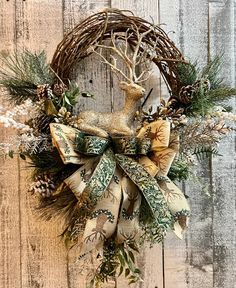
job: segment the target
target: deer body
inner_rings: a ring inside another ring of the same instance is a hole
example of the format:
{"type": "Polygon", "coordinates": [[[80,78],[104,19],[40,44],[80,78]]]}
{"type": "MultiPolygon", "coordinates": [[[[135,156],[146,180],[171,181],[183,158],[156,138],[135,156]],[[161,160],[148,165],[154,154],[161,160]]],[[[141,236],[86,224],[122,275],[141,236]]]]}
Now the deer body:
{"type": "Polygon", "coordinates": [[[102,137],[108,137],[108,135],[130,136],[134,133],[131,127],[137,108],[138,101],[143,97],[145,91],[143,87],[133,83],[127,83],[122,81],[120,84],[121,89],[125,91],[126,95],[124,108],[119,111],[111,113],[102,113],[94,111],[86,111],[82,112],[78,115],[77,126],[80,130],[92,135],[96,135],[102,137]]]}
{"type": "MultiPolygon", "coordinates": [[[[145,45],[141,40],[148,35],[154,28],[152,27],[148,30],[140,33],[139,29],[134,23],[132,33],[129,29],[124,33],[119,34],[115,33],[111,33],[111,46],[107,46],[98,42],[96,45],[96,49],[92,47],[93,52],[97,54],[102,58],[104,63],[111,67],[111,69],[118,77],[120,76],[126,80],[126,82],[122,81],[119,84],[120,88],[125,92],[125,104],[123,109],[117,112],[111,113],[101,113],[93,111],[84,111],[78,115],[77,123],[77,127],[81,130],[90,134],[102,137],[108,137],[109,135],[126,136],[133,135],[132,124],[139,100],[144,96],[144,88],[137,84],[147,80],[151,74],[150,68],[148,64],[155,55],[155,47],[156,43],[153,43],[153,51],[150,50],[150,46],[147,50],[145,45]],[[118,58],[122,60],[126,68],[125,72],[118,68],[118,63],[113,54],[115,54],[118,58]],[[111,63],[102,55],[101,50],[106,49],[110,50],[111,63]],[[129,42],[132,38],[132,49],[130,49],[129,42]],[[100,47],[100,54],[95,50],[100,47]],[[120,41],[122,45],[117,44],[120,41]],[[138,71],[140,75],[136,75],[138,71]]],[[[148,41],[152,41],[151,37],[148,41]]]]}

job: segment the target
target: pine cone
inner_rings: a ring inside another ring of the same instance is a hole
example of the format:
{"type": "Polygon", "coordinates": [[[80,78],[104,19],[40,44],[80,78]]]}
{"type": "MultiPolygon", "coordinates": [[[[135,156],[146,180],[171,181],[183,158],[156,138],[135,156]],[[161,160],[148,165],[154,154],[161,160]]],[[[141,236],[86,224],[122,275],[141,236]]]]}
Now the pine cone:
{"type": "Polygon", "coordinates": [[[67,87],[65,87],[67,86],[61,83],[55,83],[57,84],[53,84],[52,88],[53,94],[54,94],[59,97],[64,93],[67,87]]]}
{"type": "Polygon", "coordinates": [[[39,100],[43,100],[50,99],[51,98],[51,94],[52,92],[50,87],[49,84],[45,84],[43,85],[38,85],[37,88],[37,95],[39,99],[39,100]]]}
{"type": "Polygon", "coordinates": [[[196,90],[196,89],[194,85],[186,85],[188,86],[183,86],[180,90],[179,94],[177,98],[179,101],[180,102],[186,105],[191,103],[192,100],[195,92],[196,90]]]}
{"type": "Polygon", "coordinates": [[[210,89],[210,81],[207,79],[199,79],[201,80],[197,80],[194,84],[195,85],[193,85],[197,92],[200,88],[203,89],[205,93],[209,91],[210,89]]]}
{"type": "Polygon", "coordinates": [[[40,175],[35,177],[35,179],[28,191],[32,193],[32,194],[37,193],[42,197],[45,198],[51,197],[56,188],[56,186],[50,174],[45,173],[45,174],[40,175]]]}
{"type": "Polygon", "coordinates": [[[32,128],[40,134],[42,133],[45,134],[50,134],[50,129],[49,125],[52,120],[53,117],[49,116],[44,113],[40,113],[37,117],[33,118],[29,124],[32,128]]]}

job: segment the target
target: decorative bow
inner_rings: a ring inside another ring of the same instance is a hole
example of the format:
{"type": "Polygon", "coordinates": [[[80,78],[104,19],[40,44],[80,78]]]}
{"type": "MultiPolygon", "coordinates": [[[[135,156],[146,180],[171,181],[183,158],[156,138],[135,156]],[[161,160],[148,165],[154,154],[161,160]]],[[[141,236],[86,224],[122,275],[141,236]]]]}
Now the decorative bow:
{"type": "Polygon", "coordinates": [[[143,197],[149,208],[158,231],[157,239],[162,240],[168,227],[172,227],[175,233],[181,238],[186,224],[190,209],[183,193],[167,176],[170,166],[179,149],[179,140],[177,135],[171,135],[169,122],[162,120],[158,120],[142,128],[136,137],[116,137],[111,139],[88,135],[74,128],[61,124],[52,123],[50,126],[53,142],[57,148],[64,163],[72,163],[81,165],[77,171],[64,181],[70,188],[79,201],[88,198],[93,208],[85,227],[81,246],[80,255],[85,254],[95,248],[99,249],[103,245],[104,241],[115,234],[118,242],[122,242],[129,239],[137,239],[141,234],[142,230],[140,226],[139,215],[142,199],[143,197]]]}

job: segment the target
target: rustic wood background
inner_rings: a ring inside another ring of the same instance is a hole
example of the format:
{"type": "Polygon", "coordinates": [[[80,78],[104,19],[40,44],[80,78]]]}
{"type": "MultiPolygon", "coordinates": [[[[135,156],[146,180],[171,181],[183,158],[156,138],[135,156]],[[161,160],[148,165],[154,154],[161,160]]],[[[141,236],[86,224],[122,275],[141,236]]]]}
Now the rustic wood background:
{"type": "MultiPolygon", "coordinates": [[[[80,21],[92,13],[106,7],[131,9],[135,14],[150,20],[150,15],[158,23],[165,23],[164,28],[186,56],[205,64],[211,55],[224,50],[224,64],[223,75],[229,85],[235,86],[235,29],[236,1],[232,0],[148,0],[10,0],[0,0],[0,51],[11,52],[18,51],[24,47],[34,50],[45,49],[50,59],[57,45],[64,35],[80,21]]],[[[190,200],[192,211],[190,226],[183,241],[177,240],[173,234],[169,234],[164,244],[143,251],[139,260],[144,276],[144,282],[135,286],[149,288],[236,288],[236,259],[235,220],[236,212],[235,201],[236,197],[235,164],[235,140],[233,136],[220,146],[220,152],[225,155],[203,164],[198,172],[209,185],[208,193],[204,192],[200,185],[188,183],[182,186],[190,200]]],[[[16,158],[11,160],[0,160],[0,261],[0,288],[72,288],[85,287],[85,278],[79,274],[79,266],[73,253],[68,253],[59,238],[60,228],[59,222],[45,223],[39,219],[33,209],[35,202],[27,192],[26,170],[24,164],[16,158]]],[[[112,110],[122,105],[122,98],[118,97],[120,92],[110,78],[110,71],[100,65],[94,65],[94,60],[86,59],[80,66],[78,77],[84,87],[98,96],[95,103],[91,100],[80,104],[86,107],[100,107],[100,110],[112,110]]],[[[166,90],[157,72],[147,85],[151,87],[155,86],[155,96],[165,96],[166,90]]],[[[1,128],[1,143],[9,138],[10,132],[1,128]]],[[[129,287],[121,278],[118,282],[118,287],[129,287]]],[[[115,287],[112,283],[108,287],[115,287]]]]}

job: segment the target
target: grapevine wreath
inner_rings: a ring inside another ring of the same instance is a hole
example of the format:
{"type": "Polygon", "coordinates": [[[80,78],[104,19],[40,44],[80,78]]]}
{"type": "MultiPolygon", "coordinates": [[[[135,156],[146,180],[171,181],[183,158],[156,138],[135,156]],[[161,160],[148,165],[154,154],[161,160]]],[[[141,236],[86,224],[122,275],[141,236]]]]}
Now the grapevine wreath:
{"type": "Polygon", "coordinates": [[[234,129],[230,125],[236,118],[224,101],[235,93],[235,89],[225,87],[219,75],[221,57],[217,56],[200,70],[196,64],[188,62],[163,30],[158,26],[134,15],[130,12],[117,10],[107,10],[91,16],[75,27],[59,44],[50,65],[47,65],[45,52],[35,53],[28,51],[2,58],[5,68],[1,70],[1,84],[7,89],[8,97],[15,105],[11,110],[1,109],[0,122],[6,126],[18,129],[18,135],[8,143],[0,143],[1,153],[12,157],[16,153],[34,167],[30,191],[39,198],[39,211],[46,220],[60,216],[64,220],[65,228],[62,235],[66,242],[79,247],[79,258],[83,259],[92,251],[97,251],[99,263],[93,278],[96,283],[101,283],[124,273],[131,283],[141,279],[141,273],[135,264],[135,256],[140,245],[146,242],[152,244],[163,241],[167,230],[172,230],[181,239],[186,226],[190,211],[185,195],[173,182],[189,179],[193,174],[191,168],[199,159],[217,154],[217,145],[222,136],[234,129]],[[92,93],[80,91],[79,84],[71,79],[74,68],[79,69],[80,60],[93,53],[98,54],[100,58],[119,77],[119,86],[125,95],[125,104],[121,110],[110,113],[103,113],[96,111],[82,111],[76,113],[75,105],[80,97],[92,97],[92,93]],[[149,78],[151,65],[157,66],[168,88],[170,96],[156,107],[143,108],[149,94],[141,85],[149,78]],[[27,116],[26,121],[21,121],[23,115],[27,116]],[[109,57],[105,57],[104,51],[109,52],[109,57]]]}

